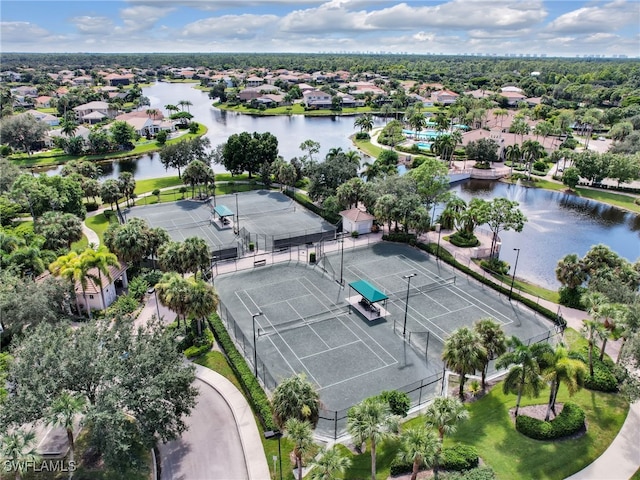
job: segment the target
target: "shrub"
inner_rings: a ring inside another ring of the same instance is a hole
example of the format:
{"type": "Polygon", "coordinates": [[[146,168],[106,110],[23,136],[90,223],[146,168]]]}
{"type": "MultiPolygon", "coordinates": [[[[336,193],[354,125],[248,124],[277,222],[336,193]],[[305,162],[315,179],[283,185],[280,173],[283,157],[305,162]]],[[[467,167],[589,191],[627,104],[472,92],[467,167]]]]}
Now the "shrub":
{"type": "Polygon", "coordinates": [[[397,457],[392,460],[390,467],[390,475],[393,476],[401,475],[412,472],[413,467],[411,463],[407,463],[400,460],[397,457]]]}
{"type": "Polygon", "coordinates": [[[94,202],[87,202],[85,205],[87,212],[90,212],[98,210],[99,206],[98,203],[94,202]]]}
{"type": "Polygon", "coordinates": [[[574,289],[565,286],[559,289],[559,302],[560,304],[571,308],[582,309],[583,307],[581,299],[586,289],[583,287],[578,287],[574,289]]]}
{"type": "Polygon", "coordinates": [[[411,245],[416,245],[417,240],[416,239],[416,234],[397,232],[399,233],[391,233],[383,235],[382,239],[388,241],[392,242],[407,243],[411,245]]]}
{"type": "Polygon", "coordinates": [[[456,246],[465,248],[469,248],[477,246],[480,242],[476,236],[468,233],[459,231],[449,236],[449,242],[456,246]]]}
{"type": "MultiPolygon", "coordinates": [[[[606,392],[616,392],[618,389],[618,378],[613,374],[614,364],[609,358],[608,361],[601,361],[598,356],[598,351],[594,349],[593,358],[593,366],[594,374],[593,378],[588,372],[585,376],[584,383],[584,387],[590,390],[606,392]]],[[[586,346],[578,352],[573,351],[568,354],[572,357],[580,360],[588,366],[588,347],[586,346]]]]}
{"type": "Polygon", "coordinates": [[[365,132],[357,132],[355,136],[356,140],[369,140],[370,138],[370,137],[369,133],[365,132]]]}
{"type": "Polygon", "coordinates": [[[495,273],[503,275],[507,275],[509,271],[510,267],[508,263],[504,261],[500,260],[496,258],[491,258],[488,260],[481,260],[480,265],[483,269],[488,271],[492,273],[495,273]]]}
{"type": "Polygon", "coordinates": [[[166,130],[160,130],[156,135],[156,141],[161,145],[165,145],[166,142],[168,137],[168,134],[166,130]]]}
{"type": "Polygon", "coordinates": [[[545,172],[548,171],[548,166],[546,162],[542,160],[537,160],[539,161],[534,162],[533,167],[532,165],[533,170],[541,172],[545,172]]]}
{"type": "Polygon", "coordinates": [[[468,445],[457,444],[451,447],[444,447],[442,453],[441,467],[446,470],[461,471],[468,470],[477,467],[479,463],[479,458],[478,453],[475,447],[468,445]]]}
{"type": "Polygon", "coordinates": [[[310,252],[309,257],[309,262],[311,263],[315,263],[316,261],[316,253],[314,252],[310,252]]]}
{"type": "Polygon", "coordinates": [[[447,474],[443,476],[443,480],[495,480],[496,476],[494,471],[489,467],[478,467],[465,472],[460,473],[458,472],[447,474]]]}
{"type": "Polygon", "coordinates": [[[564,404],[562,412],[555,418],[548,422],[523,415],[518,416],[516,420],[516,428],[519,432],[528,437],[539,440],[552,440],[569,436],[575,434],[584,428],[585,414],[583,410],[576,404],[569,402],[564,404]]]}
{"type": "Polygon", "coordinates": [[[197,357],[206,353],[211,350],[214,342],[214,338],[213,334],[209,328],[204,328],[202,333],[203,334],[192,339],[193,344],[184,350],[185,356],[190,359],[197,357]]]}
{"type": "Polygon", "coordinates": [[[411,401],[407,393],[394,390],[384,391],[378,396],[385,402],[388,403],[390,409],[392,414],[397,415],[402,417],[406,417],[411,405],[411,401]]]}
{"type": "Polygon", "coordinates": [[[116,316],[119,315],[125,315],[133,313],[139,305],[139,302],[130,294],[119,296],[113,304],[107,308],[107,314],[116,316]]]}
{"type": "Polygon", "coordinates": [[[138,301],[141,301],[146,293],[150,286],[143,276],[138,276],[130,280],[128,288],[129,290],[129,294],[138,301]]]}
{"type": "Polygon", "coordinates": [[[216,339],[224,351],[229,361],[230,365],[237,377],[255,413],[260,420],[262,425],[265,430],[276,430],[277,428],[273,422],[270,403],[268,398],[258,381],[242,356],[237,350],[231,338],[225,328],[221,320],[217,314],[213,314],[210,318],[210,325],[214,333],[216,339]]]}
{"type": "Polygon", "coordinates": [[[354,238],[358,238],[359,236],[359,232],[357,231],[352,231],[351,233],[351,237],[354,238]]]}

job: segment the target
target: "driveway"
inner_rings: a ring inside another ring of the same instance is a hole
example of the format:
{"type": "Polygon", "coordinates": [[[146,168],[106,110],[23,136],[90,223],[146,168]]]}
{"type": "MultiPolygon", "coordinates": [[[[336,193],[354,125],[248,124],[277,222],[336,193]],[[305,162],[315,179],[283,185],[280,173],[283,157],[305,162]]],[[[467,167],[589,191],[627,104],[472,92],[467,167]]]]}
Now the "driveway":
{"type": "Polygon", "coordinates": [[[161,480],[209,480],[213,479],[242,480],[249,478],[241,439],[232,410],[220,393],[206,383],[198,379],[194,382],[200,392],[197,404],[187,421],[188,429],[180,439],[159,445],[161,464],[161,480]]]}

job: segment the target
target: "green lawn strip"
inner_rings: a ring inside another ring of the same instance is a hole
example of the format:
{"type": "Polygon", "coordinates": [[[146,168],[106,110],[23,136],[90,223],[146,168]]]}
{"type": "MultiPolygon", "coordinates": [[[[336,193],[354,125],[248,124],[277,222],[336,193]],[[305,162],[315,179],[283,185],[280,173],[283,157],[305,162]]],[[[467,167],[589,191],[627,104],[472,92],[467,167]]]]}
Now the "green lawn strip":
{"type": "Polygon", "coordinates": [[[156,189],[160,189],[170,187],[181,185],[183,184],[182,179],[177,176],[172,176],[168,177],[165,177],[141,180],[136,180],[136,185],[134,193],[139,196],[144,193],[150,193],[156,189]]]}
{"type": "Polygon", "coordinates": [[[264,110],[248,107],[244,105],[239,105],[231,106],[219,103],[213,105],[222,110],[227,110],[252,115],[260,116],[285,115],[327,116],[345,115],[365,113],[374,111],[369,107],[364,107],[346,108],[336,111],[328,109],[310,110],[305,110],[301,104],[295,104],[288,106],[281,106],[273,108],[268,108],[264,110]]]}
{"type": "Polygon", "coordinates": [[[640,214],[640,205],[636,204],[635,201],[637,197],[633,197],[633,196],[595,189],[576,187],[576,190],[579,196],[620,207],[640,214]]]}
{"type": "MultiPolygon", "coordinates": [[[[211,351],[206,354],[194,360],[197,363],[219,373],[233,383],[236,388],[241,392],[243,391],[241,386],[226,358],[220,351],[211,351]]],[[[269,464],[270,471],[273,473],[273,457],[278,455],[278,444],[277,440],[268,440],[264,438],[264,431],[259,420],[254,414],[254,418],[260,433],[265,456],[269,464]]],[[[281,449],[283,456],[282,462],[283,470],[283,479],[290,480],[295,480],[292,471],[292,466],[289,460],[289,454],[293,449],[293,444],[285,436],[281,440],[281,449]]]]}
{"type": "MultiPolygon", "coordinates": [[[[135,205],[151,205],[159,203],[167,203],[179,200],[190,199],[191,197],[191,187],[184,186],[188,190],[183,194],[180,190],[184,187],[181,186],[162,191],[159,197],[155,195],[150,195],[139,198],[135,201],[135,205]]],[[[263,185],[252,183],[247,184],[241,183],[236,183],[234,184],[219,184],[216,188],[216,195],[224,195],[232,193],[263,189],[263,185]]]]}
{"type": "Polygon", "coordinates": [[[89,243],[87,238],[84,234],[81,239],[79,241],[71,243],[71,250],[74,251],[82,251],[86,249],[87,248],[89,243]]]}
{"type": "MultiPolygon", "coordinates": [[[[370,443],[367,441],[367,447],[365,452],[359,455],[355,455],[343,445],[338,444],[337,447],[343,455],[351,459],[352,464],[345,472],[344,479],[366,479],[371,478],[371,464],[370,443]]],[[[397,454],[399,446],[397,440],[391,439],[377,444],[376,451],[376,480],[386,480],[390,475],[390,466],[397,454]]]]}
{"type": "Polygon", "coordinates": [[[640,467],[634,474],[631,478],[630,480],[640,480],[640,467]]]}
{"type": "MultiPolygon", "coordinates": [[[[103,236],[109,225],[109,221],[102,212],[94,216],[87,217],[85,221],[86,226],[96,232],[102,243],[103,240],[103,236]]],[[[116,221],[114,216],[114,222],[116,221]]]]}
{"type": "Polygon", "coordinates": [[[377,158],[383,150],[383,149],[379,147],[374,145],[368,140],[362,140],[354,139],[355,145],[356,143],[357,148],[361,150],[368,155],[374,158],[377,158]]]}
{"type": "MultiPolygon", "coordinates": [[[[516,277],[513,286],[514,290],[525,292],[529,294],[552,302],[558,304],[559,302],[559,293],[554,290],[550,290],[516,277]]],[[[502,282],[504,288],[511,288],[512,276],[492,273],[490,274],[497,280],[502,282]]],[[[479,264],[479,261],[475,263],[479,264]]]]}

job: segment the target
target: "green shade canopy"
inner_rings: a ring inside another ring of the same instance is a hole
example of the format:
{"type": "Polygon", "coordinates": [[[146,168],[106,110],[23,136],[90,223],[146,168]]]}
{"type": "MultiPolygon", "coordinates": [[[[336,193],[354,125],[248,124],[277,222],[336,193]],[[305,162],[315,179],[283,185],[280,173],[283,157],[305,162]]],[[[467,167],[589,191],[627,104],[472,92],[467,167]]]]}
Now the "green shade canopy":
{"type": "Polygon", "coordinates": [[[365,280],[359,280],[349,284],[349,286],[355,290],[358,294],[362,295],[365,299],[371,303],[373,303],[388,299],[389,297],[365,280]]]}
{"type": "Polygon", "coordinates": [[[229,208],[224,205],[217,205],[214,209],[215,213],[220,217],[222,218],[223,217],[234,216],[234,214],[229,208]]]}

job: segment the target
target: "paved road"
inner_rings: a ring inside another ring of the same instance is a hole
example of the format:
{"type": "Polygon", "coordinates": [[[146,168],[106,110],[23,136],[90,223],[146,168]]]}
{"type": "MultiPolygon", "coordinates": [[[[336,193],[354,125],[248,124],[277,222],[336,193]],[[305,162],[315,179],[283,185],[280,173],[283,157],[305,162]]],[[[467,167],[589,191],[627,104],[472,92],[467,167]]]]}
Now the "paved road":
{"type": "Polygon", "coordinates": [[[217,390],[200,380],[196,380],[195,384],[200,391],[197,404],[187,422],[189,430],[179,439],[160,446],[161,466],[161,480],[208,480],[217,479],[232,480],[249,478],[244,457],[243,447],[233,413],[230,407],[217,390]]]}

